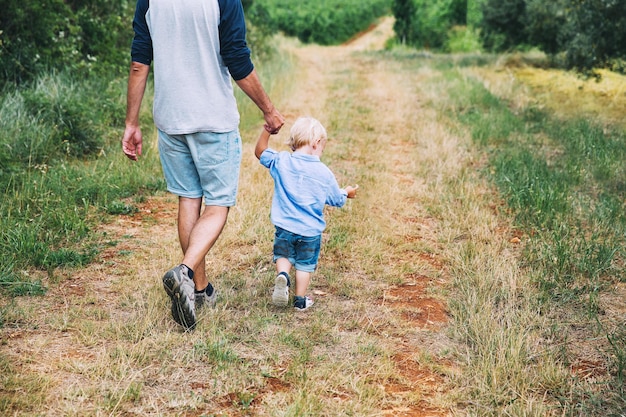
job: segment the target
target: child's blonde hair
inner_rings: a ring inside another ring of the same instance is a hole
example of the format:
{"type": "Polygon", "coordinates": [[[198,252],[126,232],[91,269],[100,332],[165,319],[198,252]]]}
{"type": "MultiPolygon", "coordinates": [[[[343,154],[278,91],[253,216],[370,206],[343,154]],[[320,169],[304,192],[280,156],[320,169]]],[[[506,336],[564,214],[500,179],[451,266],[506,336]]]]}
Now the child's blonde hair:
{"type": "Polygon", "coordinates": [[[287,143],[293,151],[307,145],[313,145],[316,141],[327,139],[327,132],[321,123],[313,117],[299,117],[293,125],[290,131],[290,136],[287,143]]]}

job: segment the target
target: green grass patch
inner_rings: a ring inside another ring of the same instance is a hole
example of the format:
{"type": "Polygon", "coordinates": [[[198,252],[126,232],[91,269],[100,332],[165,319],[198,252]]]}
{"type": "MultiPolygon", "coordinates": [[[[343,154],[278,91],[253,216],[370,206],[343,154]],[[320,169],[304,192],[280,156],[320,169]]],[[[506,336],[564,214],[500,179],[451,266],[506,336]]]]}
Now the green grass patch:
{"type": "MultiPolygon", "coordinates": [[[[623,386],[624,372],[623,361],[626,345],[623,334],[596,326],[603,311],[598,300],[617,282],[625,280],[621,267],[624,257],[626,221],[623,210],[626,193],[623,174],[626,167],[626,133],[621,129],[578,117],[558,117],[531,104],[521,108],[509,102],[510,98],[493,94],[478,77],[469,76],[459,68],[449,67],[443,58],[442,77],[446,80],[449,115],[468,129],[474,142],[488,158],[483,171],[498,189],[508,206],[507,210],[515,216],[516,227],[524,232],[526,243],[522,261],[524,270],[531,276],[539,291],[538,310],[548,317],[566,317],[584,327],[588,335],[608,339],[604,353],[614,368],[608,381],[598,382],[603,388],[572,380],[569,393],[556,394],[566,415],[576,415],[581,412],[592,415],[602,410],[616,412],[626,404],[623,386]],[[604,398],[597,393],[606,389],[604,398]]],[[[561,359],[566,363],[574,358],[567,344],[577,342],[564,342],[561,359]]],[[[556,323],[558,333],[567,340],[570,328],[556,323]]],[[[485,345],[476,341],[475,346],[485,345]]]]}
{"type": "MultiPolygon", "coordinates": [[[[36,268],[50,272],[59,267],[81,267],[92,261],[99,251],[100,243],[94,240],[93,232],[97,223],[107,219],[101,213],[112,215],[133,214],[138,208],[121,201],[131,196],[136,199],[164,188],[157,156],[149,144],[150,136],[146,135],[145,155],[140,163],[132,164],[121,156],[119,143],[125,110],[125,84],[122,80],[92,79],[77,79],[65,72],[51,75],[42,75],[30,85],[21,87],[0,96],[0,185],[4,196],[0,204],[0,258],[13,260],[4,266],[0,292],[13,296],[40,294],[44,291],[39,282],[24,281],[18,271],[36,268]]],[[[143,117],[149,116],[147,105],[143,117]]],[[[149,132],[150,123],[143,127],[149,132]]]]}

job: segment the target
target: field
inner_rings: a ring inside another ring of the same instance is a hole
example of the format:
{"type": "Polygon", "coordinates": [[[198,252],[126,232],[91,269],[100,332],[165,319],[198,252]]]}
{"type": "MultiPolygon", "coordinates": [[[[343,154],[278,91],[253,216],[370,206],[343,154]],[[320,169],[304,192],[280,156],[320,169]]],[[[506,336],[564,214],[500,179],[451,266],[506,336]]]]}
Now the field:
{"type": "MultiPolygon", "coordinates": [[[[101,250],[87,266],[21,270],[25,280],[42,282],[46,295],[0,297],[0,415],[129,416],[163,415],[182,416],[619,416],[626,407],[626,308],[626,283],[623,272],[626,139],[623,124],[626,79],[607,73],[600,83],[524,65],[523,59],[475,55],[436,55],[404,49],[384,50],[393,22],[388,17],[362,36],[340,46],[305,45],[280,37],[281,59],[258,70],[288,122],[271,146],[281,148],[291,123],[300,115],[313,115],[325,125],[330,137],[323,158],[343,184],[359,184],[359,196],[341,209],[329,209],[319,270],[314,274],[310,292],[317,304],[303,315],[273,307],[269,301],[274,272],[271,260],[272,227],[269,220],[272,182],[252,153],[262,123],[253,105],[240,95],[244,152],[240,195],[206,267],[220,295],[216,308],[201,313],[197,330],[186,334],[173,322],[160,277],[181,259],[176,233],[176,199],[162,191],[148,197],[121,199],[119,209],[102,215],[97,232],[101,250]]],[[[144,170],[158,176],[154,142],[132,172],[144,170]]]]}

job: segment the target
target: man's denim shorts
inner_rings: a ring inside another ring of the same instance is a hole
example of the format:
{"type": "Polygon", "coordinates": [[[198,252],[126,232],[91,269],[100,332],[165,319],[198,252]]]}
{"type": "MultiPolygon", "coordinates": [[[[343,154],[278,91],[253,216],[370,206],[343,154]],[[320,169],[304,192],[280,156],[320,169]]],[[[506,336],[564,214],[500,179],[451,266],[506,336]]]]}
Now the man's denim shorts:
{"type": "Polygon", "coordinates": [[[158,130],[158,143],[160,158],[168,190],[175,195],[188,198],[197,198],[204,197],[204,204],[210,205],[230,207],[235,205],[242,154],[242,146],[239,132],[218,133],[202,132],[190,134],[170,135],[158,130]]]}
{"type": "Polygon", "coordinates": [[[321,235],[311,237],[303,236],[295,234],[276,226],[273,254],[274,253],[273,259],[275,263],[278,258],[287,258],[292,265],[294,265],[296,270],[307,272],[314,272],[316,268],[320,252],[321,244],[321,235]]]}

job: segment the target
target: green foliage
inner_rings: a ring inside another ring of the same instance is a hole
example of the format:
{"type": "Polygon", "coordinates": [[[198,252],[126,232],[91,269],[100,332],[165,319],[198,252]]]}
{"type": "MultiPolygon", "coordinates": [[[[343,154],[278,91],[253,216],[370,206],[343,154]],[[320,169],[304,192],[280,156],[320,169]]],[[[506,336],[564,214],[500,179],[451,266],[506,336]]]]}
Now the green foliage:
{"type": "Polygon", "coordinates": [[[482,20],[480,25],[485,47],[490,50],[499,51],[522,48],[528,46],[536,46],[556,58],[563,57],[559,60],[565,68],[591,73],[594,68],[608,67],[624,71],[623,63],[626,58],[626,0],[559,0],[548,2],[537,0],[487,0],[482,7],[482,20]]]}
{"type": "MultiPolygon", "coordinates": [[[[36,163],[46,163],[45,159],[60,153],[64,153],[75,156],[86,155],[96,152],[103,146],[97,125],[94,124],[93,109],[94,99],[85,100],[84,94],[76,91],[77,86],[57,83],[50,77],[45,77],[38,82],[34,89],[24,90],[23,99],[25,110],[41,123],[52,128],[49,132],[48,140],[50,141],[44,155],[37,155],[36,163]]],[[[27,156],[32,159],[33,153],[31,153],[27,156]]]]}
{"type": "Polygon", "coordinates": [[[445,51],[452,53],[462,53],[477,52],[482,50],[482,44],[480,40],[480,36],[478,31],[466,26],[454,26],[449,30],[447,39],[444,47],[445,51]]]}
{"type": "Polygon", "coordinates": [[[475,29],[479,27],[483,19],[482,12],[482,5],[487,0],[467,0],[467,8],[466,25],[471,28],[475,29]]]}
{"type": "Polygon", "coordinates": [[[483,19],[481,25],[483,40],[485,47],[492,50],[499,51],[507,50],[527,43],[527,35],[524,29],[524,19],[526,8],[526,0],[486,0],[482,8],[482,13],[483,19]]]}
{"type": "Polygon", "coordinates": [[[241,360],[237,354],[231,349],[231,344],[226,340],[216,340],[215,342],[204,340],[193,345],[193,354],[198,358],[196,359],[217,365],[217,369],[221,369],[226,365],[241,360]]]}
{"type": "Polygon", "coordinates": [[[394,0],[392,7],[393,16],[395,16],[394,29],[396,36],[402,44],[412,41],[415,37],[413,33],[413,20],[415,16],[416,6],[414,0],[394,0]]]}
{"type": "MultiPolygon", "coordinates": [[[[626,0],[567,0],[567,18],[562,30],[558,35],[562,50],[566,54],[565,63],[566,67],[573,68],[583,72],[588,72],[594,68],[611,67],[614,60],[626,60],[626,0]]],[[[624,73],[623,66],[619,68],[624,73]]]]}
{"type": "Polygon", "coordinates": [[[359,32],[364,30],[379,17],[388,12],[390,0],[322,0],[314,2],[304,2],[293,0],[256,0],[252,6],[249,14],[253,24],[261,24],[260,20],[253,17],[269,15],[272,26],[288,35],[297,37],[301,42],[328,45],[338,44],[348,40],[359,32]],[[257,8],[263,8],[266,12],[254,11],[257,8]]]}
{"type": "Polygon", "coordinates": [[[566,22],[566,5],[564,0],[558,0],[547,2],[540,0],[527,0],[526,13],[523,19],[525,30],[528,34],[528,42],[533,45],[538,47],[545,52],[549,54],[556,54],[561,51],[561,46],[559,42],[560,33],[566,22]]]}
{"type": "Polygon", "coordinates": [[[115,200],[110,203],[106,208],[108,214],[117,215],[130,215],[134,214],[138,212],[138,208],[134,205],[123,202],[124,201],[115,200]]]}
{"type": "Polygon", "coordinates": [[[399,42],[405,44],[422,48],[451,52],[469,52],[480,51],[482,47],[478,38],[478,32],[472,27],[467,27],[468,19],[478,19],[476,5],[466,0],[442,0],[434,2],[425,0],[395,0],[392,10],[396,20],[394,27],[399,42]]]}
{"type": "Polygon", "coordinates": [[[276,53],[276,48],[272,41],[272,37],[276,31],[271,22],[270,14],[265,6],[257,3],[254,7],[250,7],[253,1],[249,0],[250,4],[246,10],[247,26],[247,40],[250,45],[253,60],[267,61],[270,57],[276,53]]]}
{"type": "Polygon", "coordinates": [[[0,68],[5,80],[21,80],[31,77],[37,72],[54,62],[64,65],[71,56],[73,51],[77,50],[79,28],[75,26],[71,20],[71,9],[61,0],[44,0],[36,2],[24,2],[16,0],[1,0],[0,5],[1,12],[0,17],[0,68]]]}
{"type": "Polygon", "coordinates": [[[133,14],[135,1],[122,0],[75,2],[73,3],[85,3],[73,7],[76,21],[82,32],[80,54],[83,64],[89,66],[97,72],[114,70],[118,73],[124,73],[127,69],[130,58],[129,47],[133,35],[131,21],[133,14]],[[100,65],[92,65],[96,62],[100,65]]]}
{"type": "Polygon", "coordinates": [[[503,102],[492,95],[479,83],[473,83],[456,92],[460,119],[470,127],[473,139],[488,150],[490,157],[490,172],[513,212],[521,228],[534,237],[529,247],[528,260],[537,272],[537,281],[548,297],[582,303],[587,300],[590,310],[598,307],[591,303],[597,293],[616,273],[616,260],[623,258],[624,238],[626,231],[626,218],[619,204],[626,196],[623,178],[626,170],[626,135],[623,131],[596,125],[585,120],[555,120],[533,108],[515,115],[503,102]]]}
{"type": "Polygon", "coordinates": [[[71,1],[55,0],[46,0],[26,2],[14,0],[0,0],[0,73],[4,82],[14,82],[21,83],[32,79],[39,73],[53,69],[69,69],[82,72],[119,70],[128,60],[127,50],[132,34],[131,23],[133,2],[126,0],[71,1]],[[98,61],[103,65],[95,65],[98,61]]]}
{"type": "Polygon", "coordinates": [[[464,26],[467,25],[468,4],[468,0],[451,0],[448,8],[448,12],[449,20],[452,25],[460,25],[464,26]]]}
{"type": "Polygon", "coordinates": [[[451,14],[451,10],[452,0],[446,0],[438,2],[433,2],[426,0],[417,0],[417,5],[416,18],[414,22],[415,43],[424,47],[424,48],[437,50],[443,48],[447,39],[447,34],[452,25],[451,14]]]}

